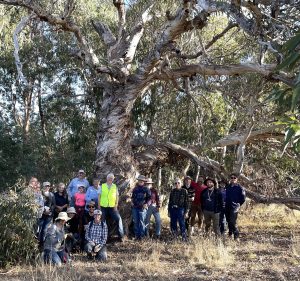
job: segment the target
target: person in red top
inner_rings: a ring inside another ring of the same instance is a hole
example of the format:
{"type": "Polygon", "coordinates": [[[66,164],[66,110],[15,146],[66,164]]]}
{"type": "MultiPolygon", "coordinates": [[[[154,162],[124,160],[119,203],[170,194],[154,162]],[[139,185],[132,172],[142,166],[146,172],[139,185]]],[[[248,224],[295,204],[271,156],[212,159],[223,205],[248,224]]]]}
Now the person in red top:
{"type": "Polygon", "coordinates": [[[198,216],[198,229],[200,230],[202,229],[203,221],[203,215],[201,207],[201,193],[208,187],[204,185],[204,178],[203,176],[199,176],[198,181],[197,183],[193,181],[192,180],[191,185],[195,190],[195,195],[193,203],[192,201],[191,212],[191,235],[193,234],[195,222],[196,222],[196,216],[198,216]]]}

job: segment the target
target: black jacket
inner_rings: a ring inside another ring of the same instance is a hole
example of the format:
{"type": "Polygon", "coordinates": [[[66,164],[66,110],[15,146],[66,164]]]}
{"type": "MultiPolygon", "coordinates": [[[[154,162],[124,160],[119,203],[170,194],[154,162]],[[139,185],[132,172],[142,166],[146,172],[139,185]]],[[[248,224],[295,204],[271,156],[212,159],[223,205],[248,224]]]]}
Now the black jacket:
{"type": "Polygon", "coordinates": [[[212,191],[207,188],[201,194],[201,204],[202,210],[213,211],[215,212],[213,213],[220,213],[224,206],[224,202],[222,194],[219,189],[214,188],[213,191],[212,191]],[[210,210],[209,207],[212,207],[213,210],[210,210]]]}

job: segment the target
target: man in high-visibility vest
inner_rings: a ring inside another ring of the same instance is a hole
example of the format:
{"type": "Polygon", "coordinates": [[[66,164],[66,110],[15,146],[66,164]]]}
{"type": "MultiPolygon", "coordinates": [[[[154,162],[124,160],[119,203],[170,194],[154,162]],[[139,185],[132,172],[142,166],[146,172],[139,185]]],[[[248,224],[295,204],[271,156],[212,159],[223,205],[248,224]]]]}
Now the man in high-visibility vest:
{"type": "Polygon", "coordinates": [[[99,206],[102,212],[102,220],[106,220],[107,216],[110,216],[118,225],[118,234],[121,241],[123,241],[124,233],[122,220],[118,210],[118,201],[119,197],[118,190],[116,184],[113,183],[114,177],[115,176],[111,173],[107,175],[107,181],[101,185],[101,189],[99,193],[99,206]]]}

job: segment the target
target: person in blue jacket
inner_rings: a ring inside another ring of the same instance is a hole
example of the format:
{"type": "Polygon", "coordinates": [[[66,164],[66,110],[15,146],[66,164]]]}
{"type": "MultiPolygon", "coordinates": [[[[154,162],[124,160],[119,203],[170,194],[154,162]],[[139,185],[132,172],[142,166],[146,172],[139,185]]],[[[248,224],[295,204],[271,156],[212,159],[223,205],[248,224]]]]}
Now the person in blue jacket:
{"type": "Polygon", "coordinates": [[[234,240],[238,239],[239,235],[239,232],[237,227],[237,223],[238,213],[241,206],[245,201],[246,196],[245,191],[238,183],[238,175],[234,173],[233,172],[230,176],[230,181],[226,188],[225,211],[226,219],[228,223],[229,232],[229,236],[235,235],[234,236],[234,240]]]}

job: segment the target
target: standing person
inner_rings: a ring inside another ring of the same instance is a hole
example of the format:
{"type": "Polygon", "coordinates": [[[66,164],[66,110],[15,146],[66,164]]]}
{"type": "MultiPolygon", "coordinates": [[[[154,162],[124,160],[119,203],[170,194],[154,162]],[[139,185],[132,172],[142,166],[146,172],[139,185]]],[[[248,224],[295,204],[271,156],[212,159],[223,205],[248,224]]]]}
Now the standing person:
{"type": "Polygon", "coordinates": [[[57,217],[60,212],[65,212],[67,209],[69,203],[67,194],[66,190],[65,185],[64,183],[59,183],[58,185],[57,192],[54,193],[55,198],[55,202],[54,219],[57,217]]]}
{"type": "Polygon", "coordinates": [[[73,198],[76,192],[78,192],[78,185],[81,184],[85,189],[85,190],[89,187],[89,183],[85,177],[85,171],[83,170],[79,170],[76,178],[72,179],[69,185],[67,190],[68,192],[69,201],[71,206],[74,207],[74,198],[73,198]]]}
{"type": "Polygon", "coordinates": [[[42,193],[44,202],[44,209],[41,219],[40,217],[39,228],[39,242],[40,246],[42,246],[44,241],[45,235],[45,231],[49,226],[52,223],[53,219],[54,209],[56,204],[55,202],[55,198],[54,194],[50,191],[50,186],[51,188],[50,182],[44,182],[43,185],[43,189],[42,193]]]}
{"type": "Polygon", "coordinates": [[[36,213],[37,219],[35,226],[34,224],[34,233],[36,238],[38,239],[39,237],[39,222],[43,214],[44,208],[44,201],[40,188],[40,184],[37,178],[33,177],[32,176],[29,182],[29,188],[33,195],[37,211],[36,209],[36,213]]]}
{"type": "Polygon", "coordinates": [[[108,229],[105,221],[101,220],[102,211],[98,210],[98,209],[94,211],[94,220],[91,221],[88,225],[85,235],[86,242],[85,246],[85,250],[87,254],[88,259],[92,259],[94,252],[96,255],[96,259],[102,261],[108,260],[107,259],[107,251],[106,244],[108,233],[108,229]]]}
{"type": "Polygon", "coordinates": [[[219,221],[220,231],[220,232],[222,236],[225,232],[226,222],[225,211],[226,193],[226,182],[222,180],[220,180],[218,186],[219,184],[219,189],[222,195],[224,204],[221,210],[220,215],[219,221]]]}
{"type": "Polygon", "coordinates": [[[85,210],[85,192],[84,188],[83,183],[79,183],[78,186],[78,192],[75,193],[74,197],[74,201],[75,209],[79,219],[79,229],[80,233],[83,233],[83,218],[85,210]]]}
{"type": "Polygon", "coordinates": [[[96,204],[96,206],[99,206],[98,201],[99,196],[101,189],[100,184],[100,180],[98,178],[94,178],[93,181],[92,186],[91,186],[87,189],[85,197],[86,203],[86,205],[85,210],[88,211],[88,206],[89,202],[93,200],[96,204]]]}
{"type": "Polygon", "coordinates": [[[234,173],[233,172],[230,176],[230,181],[226,188],[226,192],[225,211],[226,219],[228,223],[229,232],[229,236],[235,235],[234,236],[234,240],[238,239],[239,236],[239,232],[237,226],[238,210],[239,212],[240,207],[245,201],[246,196],[245,191],[238,183],[238,175],[234,173]]]}
{"type": "Polygon", "coordinates": [[[55,220],[55,223],[50,226],[47,230],[45,237],[44,248],[44,262],[47,263],[51,262],[57,266],[61,266],[64,261],[68,259],[65,250],[65,236],[64,227],[65,223],[69,220],[69,218],[66,212],[61,212],[55,220]]]}
{"type": "Polygon", "coordinates": [[[146,228],[146,224],[145,222],[148,205],[149,201],[151,198],[151,193],[149,188],[145,186],[146,178],[145,176],[141,175],[137,178],[137,184],[134,188],[132,192],[132,214],[134,226],[134,231],[136,239],[140,240],[141,239],[145,236],[146,228]]]}
{"type": "Polygon", "coordinates": [[[161,220],[159,211],[160,207],[160,197],[158,191],[155,187],[152,186],[153,182],[151,178],[148,178],[145,184],[150,190],[151,194],[151,199],[148,208],[146,216],[146,233],[147,237],[149,235],[150,221],[152,215],[154,216],[155,222],[155,234],[157,239],[161,238],[160,237],[161,231],[161,220]]]}
{"type": "Polygon", "coordinates": [[[123,241],[124,233],[122,220],[118,210],[118,203],[119,197],[117,185],[113,183],[114,177],[115,176],[111,173],[107,175],[107,178],[106,183],[101,184],[101,190],[99,194],[99,203],[102,213],[102,220],[106,220],[109,215],[117,224],[118,226],[118,234],[120,241],[123,241]]]}
{"type": "Polygon", "coordinates": [[[191,210],[192,204],[194,200],[195,195],[195,191],[194,187],[191,186],[192,179],[190,176],[186,176],[184,179],[184,183],[182,187],[182,188],[187,190],[188,196],[188,203],[186,216],[185,221],[186,228],[188,232],[188,237],[189,235],[190,237],[192,228],[188,227],[190,226],[191,216],[191,210]]]}
{"type": "Polygon", "coordinates": [[[170,194],[169,202],[168,207],[168,214],[170,218],[170,222],[171,230],[173,236],[177,237],[178,234],[177,229],[177,223],[179,223],[182,239],[185,240],[187,239],[185,223],[185,217],[187,213],[188,209],[188,194],[187,190],[181,187],[181,180],[178,178],[176,178],[174,184],[175,185],[170,194]]]}
{"type": "Polygon", "coordinates": [[[207,178],[204,182],[204,184],[208,187],[202,192],[201,197],[201,204],[204,216],[205,230],[207,234],[211,226],[211,223],[213,223],[213,230],[216,236],[220,236],[219,222],[219,218],[221,210],[223,207],[224,203],[222,195],[220,191],[216,188],[216,181],[210,178],[207,178]]]}
{"type": "Polygon", "coordinates": [[[198,218],[198,228],[201,232],[203,224],[203,214],[201,206],[201,195],[202,193],[207,187],[208,186],[204,185],[204,178],[203,176],[199,176],[198,181],[197,183],[193,181],[191,182],[191,186],[193,187],[195,191],[195,195],[194,199],[192,203],[191,212],[191,235],[193,235],[195,222],[196,222],[196,215],[198,218]]]}

